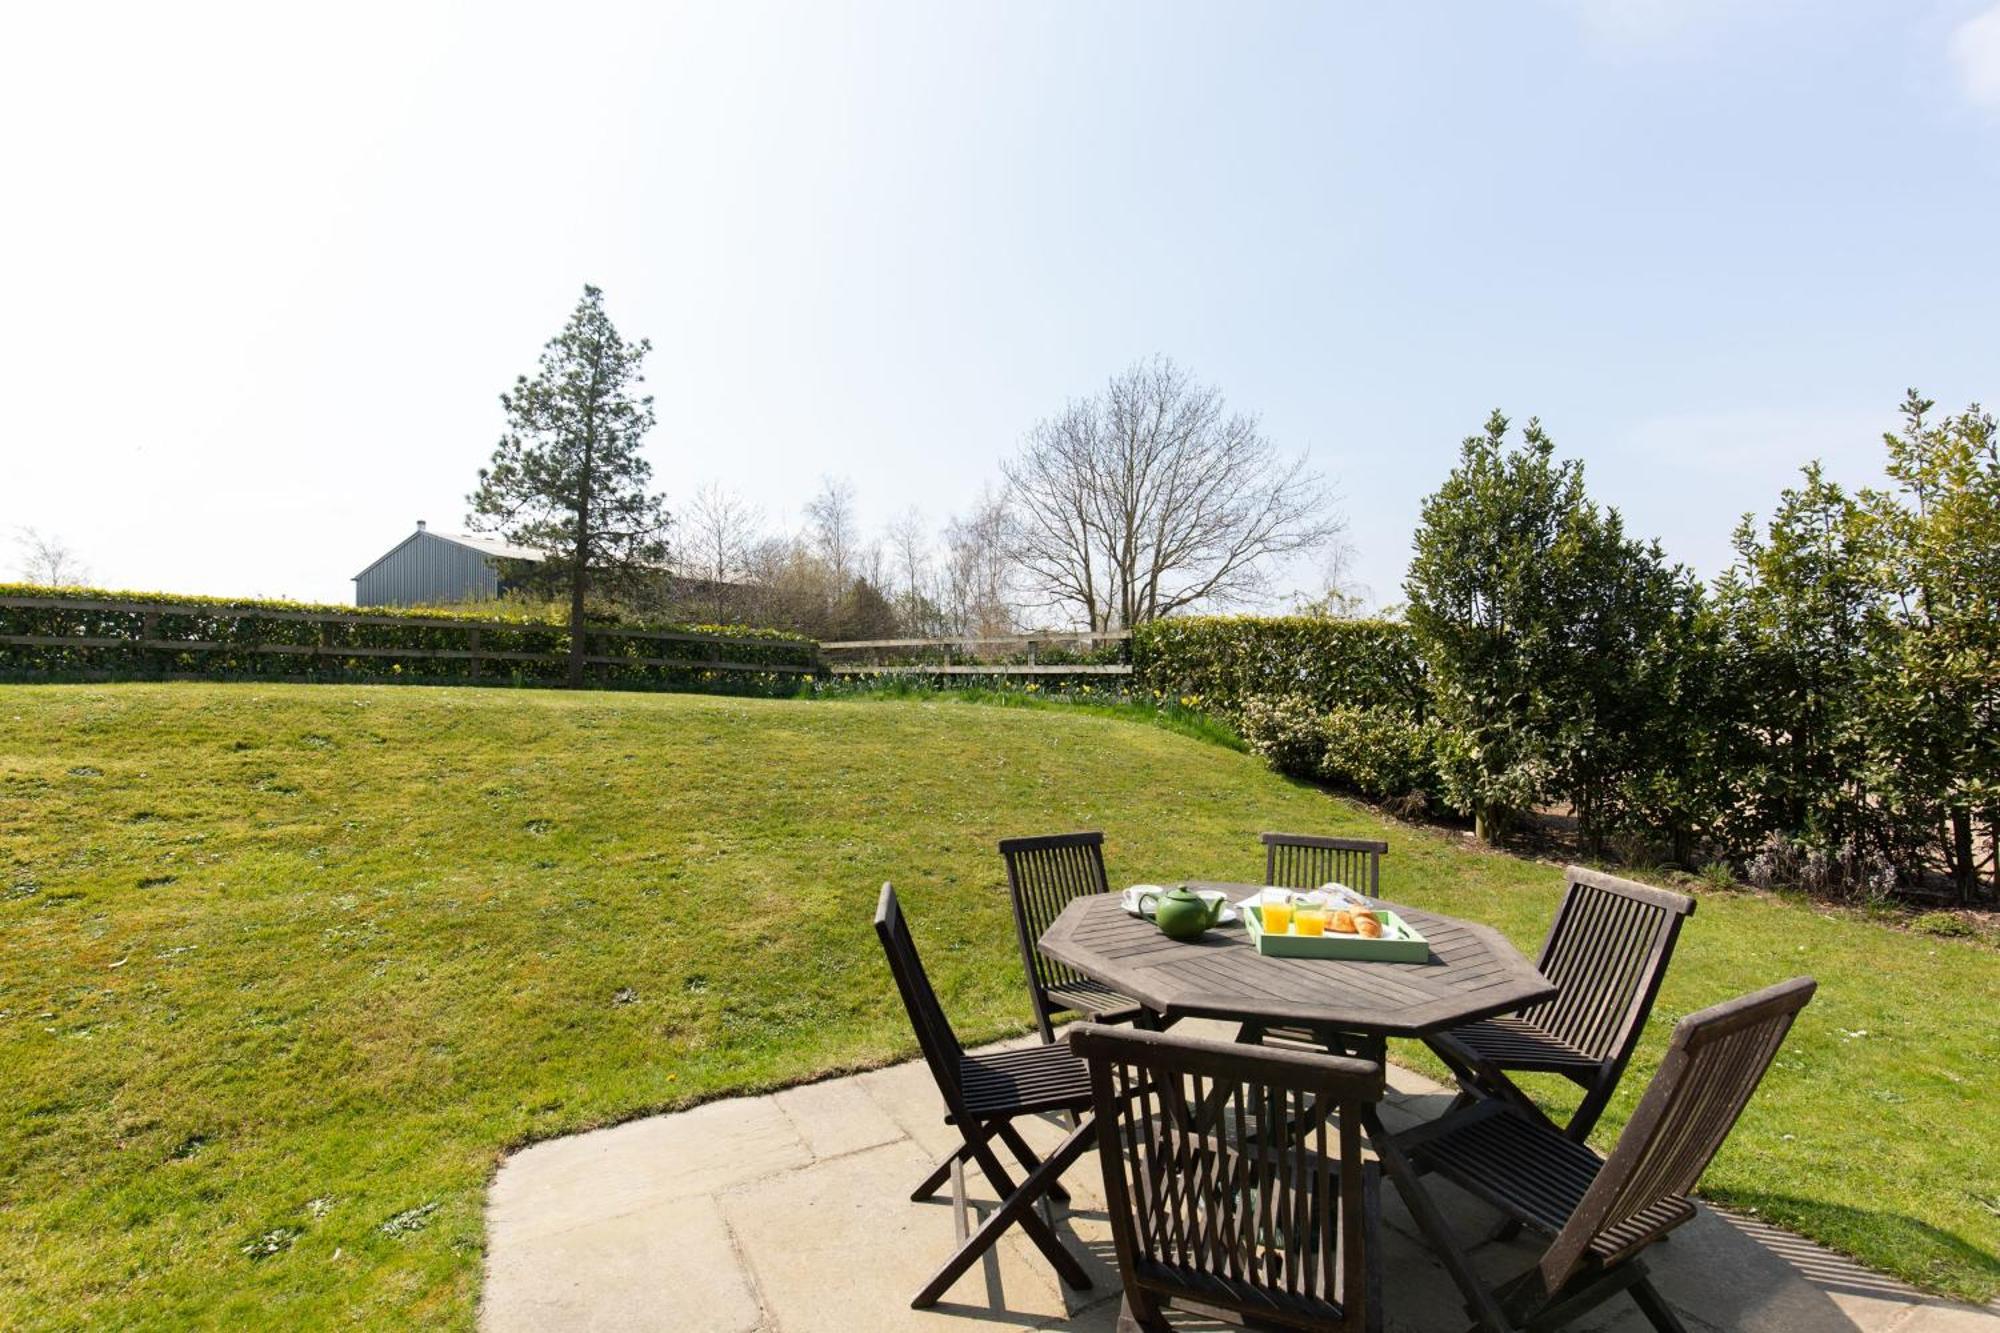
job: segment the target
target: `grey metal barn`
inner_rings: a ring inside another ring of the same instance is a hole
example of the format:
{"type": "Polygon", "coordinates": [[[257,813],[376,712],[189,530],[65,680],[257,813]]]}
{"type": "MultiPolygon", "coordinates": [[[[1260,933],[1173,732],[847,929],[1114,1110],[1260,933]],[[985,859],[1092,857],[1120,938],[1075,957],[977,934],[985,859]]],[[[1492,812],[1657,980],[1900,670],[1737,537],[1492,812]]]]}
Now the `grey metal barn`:
{"type": "Polygon", "coordinates": [[[355,576],[355,604],[362,607],[452,604],[497,598],[505,585],[498,563],[504,560],[540,562],[543,553],[489,537],[431,532],[421,520],[416,531],[355,576]]]}

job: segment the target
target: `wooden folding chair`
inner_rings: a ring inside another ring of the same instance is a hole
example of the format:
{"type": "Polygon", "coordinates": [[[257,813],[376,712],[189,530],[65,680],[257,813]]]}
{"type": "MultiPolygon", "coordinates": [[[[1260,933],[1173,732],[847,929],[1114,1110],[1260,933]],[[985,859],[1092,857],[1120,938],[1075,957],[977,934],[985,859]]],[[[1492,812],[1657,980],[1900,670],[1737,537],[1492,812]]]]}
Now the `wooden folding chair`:
{"type": "Polygon", "coordinates": [[[1166,1330],[1161,1306],[1172,1302],[1225,1310],[1292,1328],[1358,1333],[1381,1328],[1378,1168],[1362,1159],[1359,1109],[1382,1098],[1385,1077],[1379,1063],[1293,1051],[1271,1050],[1084,1023],[1070,1028],[1067,1041],[1089,1064],[1108,1210],[1124,1291],[1119,1333],[1166,1330]]]}
{"type": "Polygon", "coordinates": [[[1559,990],[1557,996],[1518,1013],[1477,1021],[1426,1038],[1428,1044],[1455,1072],[1466,1095],[1499,1097],[1532,1114],[1540,1114],[1532,1100],[1508,1076],[1509,1071],[1558,1073],[1584,1088],[1584,1096],[1564,1131],[1579,1143],[1585,1140],[1608,1103],[1637,1044],[1658,993],[1683,923],[1696,910],[1694,898],[1580,867],[1566,868],[1567,888],[1536,965],[1559,990]]]}
{"type": "Polygon", "coordinates": [[[1266,849],[1266,886],[1309,890],[1334,881],[1373,898],[1379,894],[1380,858],[1390,850],[1385,841],[1264,832],[1259,837],[1266,849]]]}
{"type": "MultiPolygon", "coordinates": [[[[1389,852],[1386,841],[1265,832],[1259,837],[1266,850],[1266,887],[1311,890],[1333,881],[1373,898],[1379,895],[1381,857],[1389,852]]],[[[1248,1044],[1276,1040],[1344,1053],[1346,1047],[1337,1033],[1305,1023],[1273,1027],[1248,1021],[1240,1027],[1237,1040],[1248,1044]]]]}
{"type": "Polygon", "coordinates": [[[1553,1239],[1538,1264],[1491,1291],[1474,1312],[1489,1333],[1557,1329],[1625,1290],[1660,1333],[1684,1333],[1683,1327],[1649,1281],[1639,1253],[1696,1214],[1688,1197],[1763,1078],[1789,1029],[1817,987],[1811,978],[1800,978],[1697,1012],[1678,1023],[1662,1063],[1609,1158],[1600,1159],[1591,1149],[1507,1101],[1484,1099],[1394,1139],[1418,1172],[1435,1171],[1489,1202],[1517,1222],[1553,1239]]]}
{"type": "Polygon", "coordinates": [[[1051,1045],[985,1054],[967,1054],[956,1037],[927,978],[892,886],[883,884],[874,923],[924,1057],[947,1107],[946,1122],[958,1129],[964,1141],[941,1161],[911,1195],[913,1202],[928,1199],[949,1178],[953,1184],[960,1247],[911,1301],[914,1309],[931,1306],[1011,1226],[1018,1225],[1073,1289],[1087,1289],[1092,1284],[1077,1259],[1066,1251],[1035,1206],[1045,1197],[1069,1199],[1059,1182],[1062,1174],[1093,1142],[1088,1068],[1066,1048],[1051,1045]],[[1011,1122],[1018,1117],[1052,1111],[1069,1111],[1078,1124],[1047,1159],[1038,1158],[1011,1122]],[[968,1160],[977,1164],[1001,1201],[975,1232],[968,1234],[962,1165],[968,1160]],[[1028,1175],[1018,1188],[992,1148],[994,1137],[1007,1145],[1028,1175]]]}
{"type": "Polygon", "coordinates": [[[1036,942],[1066,905],[1077,897],[1109,892],[1102,854],[1103,833],[1089,832],[1005,839],[998,844],[1006,869],[1018,938],[1037,1026],[1045,1043],[1054,1040],[1052,1017],[1074,1011],[1099,1022],[1144,1021],[1147,1012],[1141,1004],[1088,978],[1042,953],[1036,942]]]}

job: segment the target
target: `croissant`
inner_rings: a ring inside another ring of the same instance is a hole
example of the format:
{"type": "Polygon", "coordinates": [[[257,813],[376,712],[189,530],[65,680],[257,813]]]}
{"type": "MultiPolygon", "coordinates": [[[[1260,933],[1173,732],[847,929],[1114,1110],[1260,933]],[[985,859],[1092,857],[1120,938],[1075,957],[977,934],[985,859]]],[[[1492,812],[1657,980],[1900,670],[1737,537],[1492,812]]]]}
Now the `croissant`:
{"type": "Polygon", "coordinates": [[[1336,910],[1331,914],[1328,924],[1328,929],[1336,933],[1353,934],[1357,929],[1355,915],[1349,910],[1336,910]]]}
{"type": "Polygon", "coordinates": [[[1383,927],[1378,918],[1368,913],[1361,913],[1354,916],[1354,924],[1360,935],[1370,938],[1380,938],[1383,934],[1383,927]]]}

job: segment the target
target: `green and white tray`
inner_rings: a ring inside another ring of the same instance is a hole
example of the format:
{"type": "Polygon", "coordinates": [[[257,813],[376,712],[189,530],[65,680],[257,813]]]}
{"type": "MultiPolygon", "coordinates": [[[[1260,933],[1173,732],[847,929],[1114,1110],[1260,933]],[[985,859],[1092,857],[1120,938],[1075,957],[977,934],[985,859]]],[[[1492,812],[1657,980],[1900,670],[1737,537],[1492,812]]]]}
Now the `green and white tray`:
{"type": "Polygon", "coordinates": [[[1260,904],[1252,904],[1242,909],[1247,933],[1258,953],[1274,957],[1339,959],[1364,961],[1425,962],[1430,957],[1429,942],[1394,911],[1382,907],[1372,911],[1384,928],[1381,938],[1329,933],[1318,936],[1267,933],[1263,927],[1260,904]]]}

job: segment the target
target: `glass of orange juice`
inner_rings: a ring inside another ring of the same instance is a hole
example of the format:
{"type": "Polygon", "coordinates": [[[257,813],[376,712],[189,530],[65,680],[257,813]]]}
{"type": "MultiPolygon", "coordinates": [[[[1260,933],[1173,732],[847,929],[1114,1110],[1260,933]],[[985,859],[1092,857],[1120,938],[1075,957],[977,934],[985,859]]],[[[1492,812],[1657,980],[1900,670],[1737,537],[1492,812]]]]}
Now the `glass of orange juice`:
{"type": "Polygon", "coordinates": [[[1265,933],[1284,934],[1290,931],[1293,908],[1290,894],[1282,890],[1265,890],[1261,898],[1260,907],[1261,922],[1265,933]]]}
{"type": "Polygon", "coordinates": [[[1328,915],[1326,909],[1320,905],[1300,905],[1294,909],[1293,920],[1299,935],[1309,937],[1315,937],[1323,935],[1327,923],[1328,915]]]}

